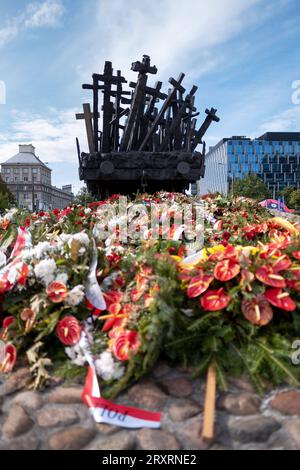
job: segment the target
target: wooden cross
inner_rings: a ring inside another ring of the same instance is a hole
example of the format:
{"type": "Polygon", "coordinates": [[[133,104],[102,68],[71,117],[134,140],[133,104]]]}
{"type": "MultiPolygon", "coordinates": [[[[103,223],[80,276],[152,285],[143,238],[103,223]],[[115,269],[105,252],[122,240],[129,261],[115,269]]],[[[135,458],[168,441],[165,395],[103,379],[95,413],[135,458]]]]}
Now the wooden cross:
{"type": "Polygon", "coordinates": [[[158,114],[152,126],[149,130],[142,143],[139,148],[140,151],[144,150],[149,141],[156,130],[159,122],[163,116],[165,112],[172,102],[174,98],[178,89],[181,93],[185,93],[185,89],[181,84],[185,75],[186,74],[182,73],[179,76],[177,81],[171,77],[169,81],[173,86],[169,94],[158,113],[158,114]]]}
{"type": "Polygon", "coordinates": [[[189,93],[177,111],[177,112],[173,119],[171,124],[166,133],[163,141],[159,149],[161,152],[165,150],[169,142],[171,137],[175,134],[176,130],[179,130],[179,134],[180,134],[177,138],[177,142],[174,142],[174,149],[177,150],[181,148],[182,140],[182,134],[180,128],[180,124],[183,117],[186,112],[187,107],[191,105],[193,95],[195,94],[198,88],[197,86],[193,86],[189,93]]]}
{"type": "Polygon", "coordinates": [[[206,109],[205,112],[207,115],[204,122],[203,123],[199,130],[195,132],[195,137],[191,146],[191,150],[194,151],[198,144],[202,142],[202,138],[209,127],[210,125],[213,121],[218,122],[220,121],[220,118],[216,115],[217,109],[211,108],[210,110],[206,109]]]}
{"type": "Polygon", "coordinates": [[[136,82],[132,99],[131,106],[128,118],[126,122],[125,128],[121,144],[121,150],[126,151],[135,148],[135,145],[138,135],[140,120],[144,110],[145,102],[147,78],[147,73],[151,73],[153,74],[157,73],[157,68],[150,65],[150,57],[146,55],[143,55],[143,60],[132,63],[131,71],[132,70],[139,73],[137,83],[136,82]]]}
{"type": "Polygon", "coordinates": [[[110,124],[113,114],[113,105],[110,100],[112,93],[111,88],[112,84],[117,85],[119,82],[126,83],[125,78],[119,75],[113,76],[112,62],[106,61],[104,67],[104,74],[93,74],[93,84],[83,84],[83,89],[93,89],[93,112],[94,134],[94,148],[97,153],[99,149],[98,114],[99,116],[99,99],[98,94],[99,90],[103,90],[104,97],[103,98],[103,120],[102,139],[101,152],[110,152],[110,124]],[[99,85],[99,81],[104,82],[104,85],[99,85]]]}
{"type": "Polygon", "coordinates": [[[94,115],[91,111],[90,104],[88,103],[84,103],[83,106],[83,113],[80,113],[76,114],[76,119],[79,120],[83,119],[85,122],[87,137],[89,150],[89,154],[95,152],[94,139],[93,127],[92,120],[94,115]]]}

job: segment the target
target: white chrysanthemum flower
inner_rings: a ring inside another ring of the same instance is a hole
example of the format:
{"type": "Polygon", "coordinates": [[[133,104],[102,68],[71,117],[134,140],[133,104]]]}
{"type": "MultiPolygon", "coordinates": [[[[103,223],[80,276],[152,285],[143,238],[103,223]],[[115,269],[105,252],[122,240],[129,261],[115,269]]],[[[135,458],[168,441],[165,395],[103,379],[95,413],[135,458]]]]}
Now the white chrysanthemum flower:
{"type": "Polygon", "coordinates": [[[54,248],[49,242],[45,241],[43,242],[39,242],[34,248],[32,253],[35,258],[40,259],[46,254],[49,252],[53,251],[54,248]]]}
{"type": "Polygon", "coordinates": [[[101,353],[99,357],[95,362],[95,366],[97,374],[103,378],[103,380],[107,380],[118,379],[122,377],[124,373],[124,367],[122,364],[115,362],[112,355],[110,351],[106,351],[101,353]]]}
{"type": "Polygon", "coordinates": [[[79,366],[84,366],[84,365],[86,361],[84,354],[81,348],[78,344],[77,344],[72,347],[67,347],[65,348],[65,352],[69,358],[70,358],[72,363],[79,366]]]}
{"type": "Polygon", "coordinates": [[[85,232],[81,232],[74,234],[72,237],[72,239],[79,241],[82,245],[88,246],[90,242],[90,240],[88,236],[85,232]]]}
{"type": "Polygon", "coordinates": [[[34,272],[37,278],[46,286],[51,282],[54,280],[54,274],[56,270],[56,264],[54,260],[50,258],[50,259],[41,260],[34,268],[34,272]]]}
{"type": "Polygon", "coordinates": [[[84,287],[83,285],[77,285],[70,291],[68,293],[66,297],[65,302],[66,303],[70,306],[76,306],[82,302],[85,296],[84,287]]]}

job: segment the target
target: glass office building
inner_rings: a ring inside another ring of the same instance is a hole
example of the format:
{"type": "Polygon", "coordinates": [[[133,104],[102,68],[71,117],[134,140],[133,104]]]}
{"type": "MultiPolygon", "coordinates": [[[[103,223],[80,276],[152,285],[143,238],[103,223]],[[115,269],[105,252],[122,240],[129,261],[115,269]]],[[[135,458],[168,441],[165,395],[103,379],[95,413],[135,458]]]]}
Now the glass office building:
{"type": "Polygon", "coordinates": [[[300,133],[292,132],[278,133],[280,132],[268,132],[256,139],[251,139],[246,137],[236,136],[222,139],[218,144],[210,148],[206,155],[205,166],[205,176],[199,183],[199,193],[204,194],[217,191],[226,194],[235,179],[240,179],[251,173],[256,174],[262,178],[275,197],[284,187],[289,185],[295,187],[295,189],[300,189],[300,133]]]}

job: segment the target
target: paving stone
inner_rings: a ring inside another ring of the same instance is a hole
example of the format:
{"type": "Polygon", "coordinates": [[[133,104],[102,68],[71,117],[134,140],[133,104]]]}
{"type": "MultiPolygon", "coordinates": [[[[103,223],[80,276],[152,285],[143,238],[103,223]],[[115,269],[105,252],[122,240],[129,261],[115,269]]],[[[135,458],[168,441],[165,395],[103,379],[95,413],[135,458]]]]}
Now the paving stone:
{"type": "Polygon", "coordinates": [[[4,392],[6,395],[11,394],[22,389],[27,385],[31,378],[31,375],[28,369],[29,368],[20,368],[11,374],[6,380],[4,384],[4,392]]]}
{"type": "Polygon", "coordinates": [[[152,373],[153,377],[158,379],[163,377],[167,375],[172,369],[164,362],[160,362],[156,365],[155,365],[152,373]]]}
{"type": "Polygon", "coordinates": [[[51,435],[48,440],[48,446],[50,450],[79,450],[83,448],[92,440],[95,435],[95,429],[89,429],[81,427],[74,427],[70,428],[67,428],[64,430],[51,435]]]}
{"type": "Polygon", "coordinates": [[[295,419],[293,420],[286,420],[283,424],[288,433],[294,441],[298,447],[299,449],[300,447],[300,419],[295,419]]]}
{"type": "Polygon", "coordinates": [[[35,410],[40,408],[42,406],[43,402],[42,394],[38,392],[30,391],[25,391],[18,394],[13,398],[12,403],[20,404],[21,405],[27,409],[31,410],[35,410]]]}
{"type": "Polygon", "coordinates": [[[82,397],[81,399],[82,392],[82,388],[72,387],[58,387],[48,394],[47,401],[50,403],[71,404],[72,403],[82,403],[82,397]]]}
{"type": "Polygon", "coordinates": [[[257,395],[248,392],[244,392],[239,394],[228,394],[224,396],[219,399],[217,405],[219,409],[224,410],[231,414],[236,415],[249,415],[258,413],[261,405],[261,401],[257,395]]]}
{"type": "Polygon", "coordinates": [[[179,377],[177,378],[169,379],[161,381],[161,384],[164,389],[172,396],[181,398],[190,396],[192,393],[193,389],[191,380],[188,379],[183,377],[179,377]]]}
{"type": "Polygon", "coordinates": [[[270,401],[270,406],[283,414],[288,415],[300,415],[300,391],[291,390],[289,391],[285,391],[278,394],[270,401]]]}
{"type": "Polygon", "coordinates": [[[154,429],[142,429],[137,432],[136,438],[137,437],[138,448],[142,450],[178,450],[181,448],[179,443],[175,437],[167,431],[154,429]]]}
{"type": "Polygon", "coordinates": [[[3,435],[7,438],[12,438],[17,436],[26,432],[33,426],[33,422],[25,410],[19,405],[15,403],[11,408],[7,417],[4,423],[2,430],[3,435]]]}
{"type": "Polygon", "coordinates": [[[195,415],[199,414],[202,410],[202,408],[196,401],[187,399],[179,399],[181,400],[176,400],[170,407],[168,411],[169,415],[173,421],[183,421],[195,415]]]}
{"type": "Polygon", "coordinates": [[[77,412],[74,408],[66,407],[53,407],[49,406],[42,409],[37,415],[37,422],[40,427],[48,427],[63,426],[67,426],[75,423],[79,421],[79,416],[77,412]]]}
{"type": "Polygon", "coordinates": [[[267,443],[267,447],[268,449],[277,450],[297,450],[297,445],[294,439],[291,438],[291,437],[285,428],[281,428],[283,429],[280,429],[276,432],[272,434],[267,443]]]}
{"type": "Polygon", "coordinates": [[[150,382],[139,383],[135,385],[129,390],[128,394],[130,399],[132,400],[138,405],[146,409],[151,410],[160,411],[164,406],[168,398],[166,394],[157,387],[157,386],[150,382]]]}
{"type": "Polygon", "coordinates": [[[184,423],[182,427],[180,427],[177,433],[178,434],[178,438],[183,445],[185,449],[190,450],[204,450],[209,447],[210,443],[203,441],[201,434],[203,425],[202,419],[198,416],[188,420],[184,423]]]}
{"type": "Polygon", "coordinates": [[[135,449],[136,440],[134,434],[128,432],[122,431],[116,435],[112,436],[108,439],[103,440],[103,438],[98,439],[92,443],[88,450],[112,450],[110,451],[119,450],[131,450],[135,449]]]}
{"type": "Polygon", "coordinates": [[[21,437],[11,440],[7,442],[0,442],[0,451],[3,450],[37,450],[39,446],[39,441],[36,435],[37,434],[32,433],[31,434],[27,434],[21,437]]]}
{"type": "Polygon", "coordinates": [[[121,428],[117,426],[112,425],[103,423],[97,423],[96,426],[98,432],[105,436],[113,434],[121,430],[121,428]]]}
{"type": "Polygon", "coordinates": [[[254,387],[249,380],[245,377],[238,377],[240,378],[235,377],[231,377],[228,381],[230,384],[231,385],[244,391],[250,392],[254,392],[255,391],[254,387]]]}
{"type": "Polygon", "coordinates": [[[255,442],[265,442],[271,435],[271,434],[279,429],[281,425],[274,418],[259,415],[251,417],[242,419],[242,418],[237,419],[231,422],[228,429],[231,437],[235,440],[242,443],[255,442]]]}

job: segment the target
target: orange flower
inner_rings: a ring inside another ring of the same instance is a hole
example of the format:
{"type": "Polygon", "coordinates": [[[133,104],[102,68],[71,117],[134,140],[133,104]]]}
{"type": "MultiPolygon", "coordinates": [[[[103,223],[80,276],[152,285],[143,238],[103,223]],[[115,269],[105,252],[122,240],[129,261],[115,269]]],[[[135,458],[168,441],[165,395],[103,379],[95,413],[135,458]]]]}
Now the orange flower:
{"type": "Polygon", "coordinates": [[[276,273],[271,265],[264,265],[257,269],[256,274],[256,278],[263,283],[270,286],[277,287],[285,287],[286,285],[285,279],[280,275],[276,273]]]}
{"type": "Polygon", "coordinates": [[[214,272],[214,277],[218,280],[225,282],[230,280],[234,278],[240,272],[240,268],[239,263],[235,261],[230,259],[226,259],[226,260],[219,261],[215,267],[214,272]]]}
{"type": "Polygon", "coordinates": [[[8,330],[10,326],[11,325],[15,322],[15,318],[13,316],[9,316],[5,318],[4,319],[2,324],[2,328],[0,331],[0,339],[6,340],[8,336],[8,330]]]}
{"type": "Polygon", "coordinates": [[[113,353],[116,358],[121,361],[125,361],[129,360],[130,356],[137,353],[141,343],[140,342],[139,336],[137,332],[128,330],[124,330],[110,341],[110,349],[113,353]]]}
{"type": "Polygon", "coordinates": [[[207,290],[210,284],[213,280],[214,279],[212,275],[205,274],[203,270],[199,270],[199,274],[195,277],[192,278],[189,284],[187,291],[187,295],[189,298],[193,298],[197,297],[207,290]]]}
{"type": "Polygon", "coordinates": [[[57,281],[52,281],[48,286],[46,290],[46,292],[50,300],[54,303],[59,303],[63,301],[66,297],[68,293],[68,290],[65,284],[61,282],[57,281]]]}
{"type": "Polygon", "coordinates": [[[270,303],[276,307],[277,307],[282,310],[289,311],[293,311],[297,308],[295,303],[290,296],[288,292],[284,292],[282,289],[276,288],[271,288],[273,289],[268,289],[265,294],[267,299],[270,303]]]}
{"type": "Polygon", "coordinates": [[[223,288],[219,288],[221,289],[211,290],[207,291],[200,300],[202,308],[207,311],[215,311],[220,310],[227,307],[231,300],[231,297],[227,294],[223,288]]]}
{"type": "Polygon", "coordinates": [[[273,313],[272,309],[270,305],[263,294],[259,294],[251,299],[252,300],[245,299],[242,301],[241,308],[243,314],[248,321],[255,325],[262,326],[266,325],[271,321],[273,317],[273,313]]]}

